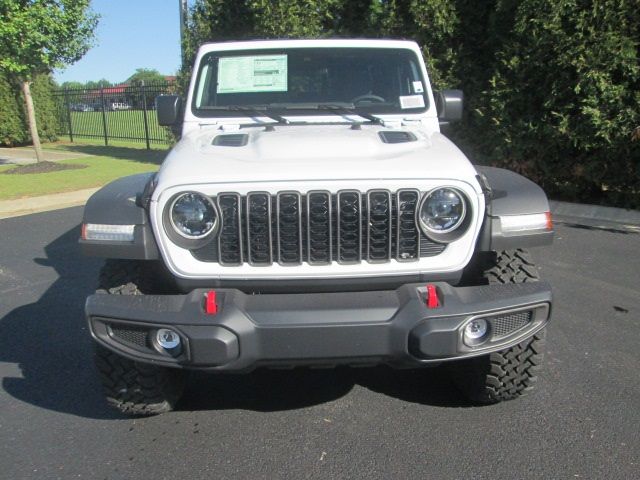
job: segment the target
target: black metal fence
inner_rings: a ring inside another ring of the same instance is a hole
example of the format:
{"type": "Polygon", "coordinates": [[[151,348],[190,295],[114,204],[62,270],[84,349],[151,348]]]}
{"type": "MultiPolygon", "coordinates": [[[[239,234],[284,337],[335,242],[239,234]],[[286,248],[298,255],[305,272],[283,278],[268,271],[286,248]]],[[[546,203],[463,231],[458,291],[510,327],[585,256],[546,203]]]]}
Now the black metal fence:
{"type": "Polygon", "coordinates": [[[151,148],[151,144],[170,144],[174,139],[169,129],[158,125],[155,107],[155,99],[158,95],[176,93],[175,81],[149,84],[131,85],[126,84],[96,89],[75,88],[58,89],[53,92],[58,114],[59,136],[68,136],[71,142],[76,138],[90,138],[103,139],[105,146],[112,140],[122,140],[146,143],[147,149],[151,148]]]}

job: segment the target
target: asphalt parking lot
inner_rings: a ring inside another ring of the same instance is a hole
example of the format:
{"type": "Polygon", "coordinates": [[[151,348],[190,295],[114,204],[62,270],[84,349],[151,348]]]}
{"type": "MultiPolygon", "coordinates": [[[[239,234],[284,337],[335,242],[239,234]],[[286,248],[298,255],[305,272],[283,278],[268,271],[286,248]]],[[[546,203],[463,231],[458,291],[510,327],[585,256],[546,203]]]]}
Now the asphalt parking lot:
{"type": "Polygon", "coordinates": [[[385,368],[321,370],[258,371],[246,376],[194,375],[178,411],[148,419],[127,419],[106,408],[93,370],[91,344],[83,316],[83,301],[95,286],[100,260],[80,257],[76,243],[82,208],[72,208],[0,221],[0,478],[109,478],[222,478],[511,479],[515,478],[576,479],[640,479],[640,233],[558,224],[555,246],[533,252],[544,278],[554,285],[555,304],[547,342],[547,366],[535,393],[523,399],[489,407],[473,407],[466,403],[441,370],[396,371],[385,368]]]}

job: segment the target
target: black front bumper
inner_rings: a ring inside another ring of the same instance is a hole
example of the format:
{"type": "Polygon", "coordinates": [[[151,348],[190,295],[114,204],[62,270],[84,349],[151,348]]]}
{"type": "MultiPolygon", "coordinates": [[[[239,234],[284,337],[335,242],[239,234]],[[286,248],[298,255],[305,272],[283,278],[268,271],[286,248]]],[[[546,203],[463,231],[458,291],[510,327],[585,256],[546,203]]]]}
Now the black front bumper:
{"type": "Polygon", "coordinates": [[[550,315],[551,289],[545,281],[532,283],[467,287],[453,287],[446,283],[435,283],[441,306],[431,309],[426,307],[426,287],[422,284],[408,284],[392,291],[336,293],[247,295],[236,289],[216,289],[217,314],[205,314],[205,289],[197,289],[185,295],[127,296],[96,294],[87,298],[86,313],[92,335],[98,343],[126,357],[139,361],[169,366],[227,371],[247,371],[261,365],[289,367],[299,365],[331,366],[340,364],[359,365],[386,363],[400,367],[417,366],[479,355],[507,348],[531,336],[546,325],[550,315]],[[462,330],[468,321],[478,317],[486,319],[490,328],[485,343],[470,347],[463,342],[462,330]],[[181,336],[181,347],[171,354],[155,346],[155,334],[158,328],[171,328],[181,336]]]}

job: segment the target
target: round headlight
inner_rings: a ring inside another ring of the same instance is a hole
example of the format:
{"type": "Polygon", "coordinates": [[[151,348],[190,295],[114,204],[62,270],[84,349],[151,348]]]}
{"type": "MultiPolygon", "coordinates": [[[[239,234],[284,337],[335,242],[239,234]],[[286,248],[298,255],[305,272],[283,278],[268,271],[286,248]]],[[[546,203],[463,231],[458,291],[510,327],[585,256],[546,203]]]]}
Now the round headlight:
{"type": "Polygon", "coordinates": [[[203,195],[192,192],[187,192],[179,195],[174,199],[169,211],[169,217],[174,230],[183,237],[190,239],[200,239],[206,237],[217,227],[218,217],[216,210],[211,200],[203,195]]]}
{"type": "Polygon", "coordinates": [[[465,217],[466,211],[466,206],[465,201],[461,193],[452,188],[439,188],[428,193],[423,199],[420,206],[418,218],[419,223],[425,234],[432,233],[437,235],[451,232],[459,227],[462,223],[465,217]]]}

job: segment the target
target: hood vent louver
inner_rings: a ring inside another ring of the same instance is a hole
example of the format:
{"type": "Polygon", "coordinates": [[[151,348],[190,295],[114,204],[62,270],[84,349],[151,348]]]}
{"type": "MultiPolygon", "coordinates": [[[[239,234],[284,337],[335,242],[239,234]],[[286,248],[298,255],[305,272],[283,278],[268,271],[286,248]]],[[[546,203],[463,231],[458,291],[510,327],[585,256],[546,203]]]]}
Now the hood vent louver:
{"type": "Polygon", "coordinates": [[[411,132],[405,131],[381,131],[378,132],[381,139],[384,143],[391,144],[405,143],[417,141],[417,137],[411,132]]]}
{"type": "Polygon", "coordinates": [[[248,141],[248,134],[220,134],[215,137],[212,142],[212,145],[216,146],[235,147],[241,147],[247,145],[248,141]]]}

